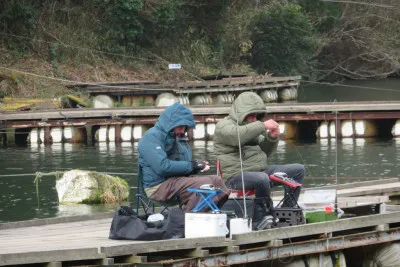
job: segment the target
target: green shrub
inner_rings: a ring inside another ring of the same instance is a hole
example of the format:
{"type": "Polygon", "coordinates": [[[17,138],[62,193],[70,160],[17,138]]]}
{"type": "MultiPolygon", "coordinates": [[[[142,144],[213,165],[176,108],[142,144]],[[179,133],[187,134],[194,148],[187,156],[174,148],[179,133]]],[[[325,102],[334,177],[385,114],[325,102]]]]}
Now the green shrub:
{"type": "MultiPolygon", "coordinates": [[[[31,37],[35,34],[35,30],[37,25],[37,18],[39,14],[40,6],[36,1],[0,1],[0,31],[3,33],[11,34],[15,36],[31,37]]],[[[1,40],[7,44],[11,48],[16,48],[24,50],[30,47],[30,42],[25,39],[11,37],[9,36],[2,36],[1,40]]]]}
{"type": "Polygon", "coordinates": [[[276,75],[290,75],[306,73],[311,66],[310,60],[313,56],[318,46],[318,41],[314,34],[314,30],[306,15],[301,12],[301,8],[297,5],[277,5],[266,11],[262,12],[254,18],[254,25],[251,39],[253,43],[251,59],[252,66],[260,73],[270,72],[276,75]]]}
{"type": "Polygon", "coordinates": [[[142,10],[143,6],[142,0],[115,0],[111,1],[106,1],[105,9],[106,17],[102,25],[102,28],[105,39],[104,48],[108,48],[113,52],[120,53],[137,52],[140,48],[140,43],[143,36],[143,25],[139,14],[142,10]]]}

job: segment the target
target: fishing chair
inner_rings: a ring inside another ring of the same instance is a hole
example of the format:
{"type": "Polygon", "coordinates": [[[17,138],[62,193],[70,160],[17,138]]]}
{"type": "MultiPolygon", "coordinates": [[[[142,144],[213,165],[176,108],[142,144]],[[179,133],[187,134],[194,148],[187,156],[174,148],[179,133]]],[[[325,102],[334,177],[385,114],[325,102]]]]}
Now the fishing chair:
{"type": "Polygon", "coordinates": [[[175,196],[166,202],[156,201],[147,196],[147,195],[144,189],[143,180],[143,172],[141,167],[139,163],[138,165],[138,177],[137,182],[136,205],[136,212],[138,215],[141,208],[146,215],[155,213],[155,207],[160,207],[161,209],[160,214],[164,211],[169,209],[170,207],[177,206],[182,209],[182,204],[178,195],[175,196]]]}
{"type": "Polygon", "coordinates": [[[300,207],[294,195],[297,191],[302,189],[301,188],[302,184],[299,183],[291,178],[287,177],[287,174],[282,172],[276,172],[268,176],[273,181],[280,183],[288,188],[285,192],[284,196],[276,206],[278,208],[281,204],[289,202],[294,204],[292,208],[300,208],[300,207]]]}

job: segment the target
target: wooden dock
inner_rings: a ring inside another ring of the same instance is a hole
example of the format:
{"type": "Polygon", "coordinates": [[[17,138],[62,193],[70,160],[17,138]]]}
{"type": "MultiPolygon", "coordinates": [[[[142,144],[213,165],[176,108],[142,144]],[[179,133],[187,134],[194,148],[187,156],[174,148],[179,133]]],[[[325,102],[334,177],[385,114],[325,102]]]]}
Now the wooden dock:
{"type": "MultiPolygon", "coordinates": [[[[329,103],[294,103],[266,104],[267,114],[269,114],[277,120],[304,120],[335,119],[337,115],[338,120],[347,119],[400,118],[400,101],[387,102],[376,101],[372,102],[351,102],[329,103]]],[[[161,107],[144,107],[142,108],[121,108],[99,109],[86,109],[88,108],[74,109],[44,110],[33,111],[0,113],[0,121],[4,121],[8,124],[17,126],[19,121],[23,121],[26,123],[29,121],[39,121],[44,124],[55,125],[52,120],[64,120],[72,125],[74,120],[79,120],[80,124],[84,118],[88,121],[92,119],[104,119],[115,120],[115,123],[129,122],[127,120],[136,121],[141,118],[153,123],[165,108],[161,107]]],[[[198,121],[204,121],[208,118],[221,118],[229,114],[230,105],[214,106],[189,106],[194,115],[198,121]]]]}
{"type": "MultiPolygon", "coordinates": [[[[381,210],[382,213],[332,221],[279,228],[235,235],[231,238],[218,237],[178,239],[174,240],[146,241],[112,240],[108,238],[113,213],[96,214],[91,216],[80,216],[18,222],[0,224],[0,266],[27,264],[37,264],[45,266],[99,265],[118,266],[225,266],[229,265],[270,260],[308,254],[339,250],[400,240],[400,211],[396,208],[381,210]]],[[[345,196],[350,194],[357,198],[371,194],[369,204],[379,204],[386,202],[384,196],[389,195],[397,195],[400,190],[398,178],[387,180],[371,181],[357,184],[340,185],[338,189],[338,195],[351,201],[352,196],[345,196]],[[351,186],[355,190],[348,192],[351,186]],[[356,188],[361,188],[357,193],[356,188]]]]}
{"type": "Polygon", "coordinates": [[[273,77],[268,76],[264,77],[243,76],[245,77],[227,77],[217,80],[190,81],[174,83],[159,83],[152,81],[138,81],[128,82],[106,83],[90,83],[76,84],[67,87],[83,90],[93,95],[99,94],[118,95],[125,95],[129,94],[133,95],[138,94],[158,94],[164,92],[169,92],[179,94],[213,93],[240,92],[248,90],[267,89],[275,88],[274,89],[290,87],[296,87],[300,85],[301,76],[273,77]]]}

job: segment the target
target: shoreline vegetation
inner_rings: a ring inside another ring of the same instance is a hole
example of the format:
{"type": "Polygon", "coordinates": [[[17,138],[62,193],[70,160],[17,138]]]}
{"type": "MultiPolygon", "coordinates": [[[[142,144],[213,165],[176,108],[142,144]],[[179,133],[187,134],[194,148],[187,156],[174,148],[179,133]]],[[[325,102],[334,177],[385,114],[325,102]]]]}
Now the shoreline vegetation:
{"type": "Polygon", "coordinates": [[[398,44],[400,37],[400,3],[389,0],[385,7],[309,0],[287,1],[269,1],[207,0],[203,1],[187,0],[93,0],[85,1],[31,0],[27,1],[1,1],[0,6],[0,100],[6,97],[52,99],[71,93],[85,99],[88,95],[67,89],[66,84],[148,80],[159,82],[194,80],[204,76],[217,76],[223,74],[263,75],[267,73],[276,76],[301,75],[304,80],[338,82],[345,79],[381,79],[400,76],[400,50],[398,44]],[[168,63],[182,63],[182,69],[168,70],[168,63]]]}

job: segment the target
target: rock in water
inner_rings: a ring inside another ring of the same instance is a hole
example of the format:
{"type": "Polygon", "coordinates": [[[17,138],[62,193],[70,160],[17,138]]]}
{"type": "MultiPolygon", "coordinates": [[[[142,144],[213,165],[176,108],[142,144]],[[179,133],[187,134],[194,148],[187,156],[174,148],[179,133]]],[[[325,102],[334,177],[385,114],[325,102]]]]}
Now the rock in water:
{"type": "Polygon", "coordinates": [[[65,172],[63,176],[56,181],[56,189],[58,194],[59,204],[80,203],[90,204],[103,203],[114,203],[127,200],[129,195],[129,186],[127,182],[121,178],[95,172],[79,170],[70,170],[72,171],[65,172]]]}

